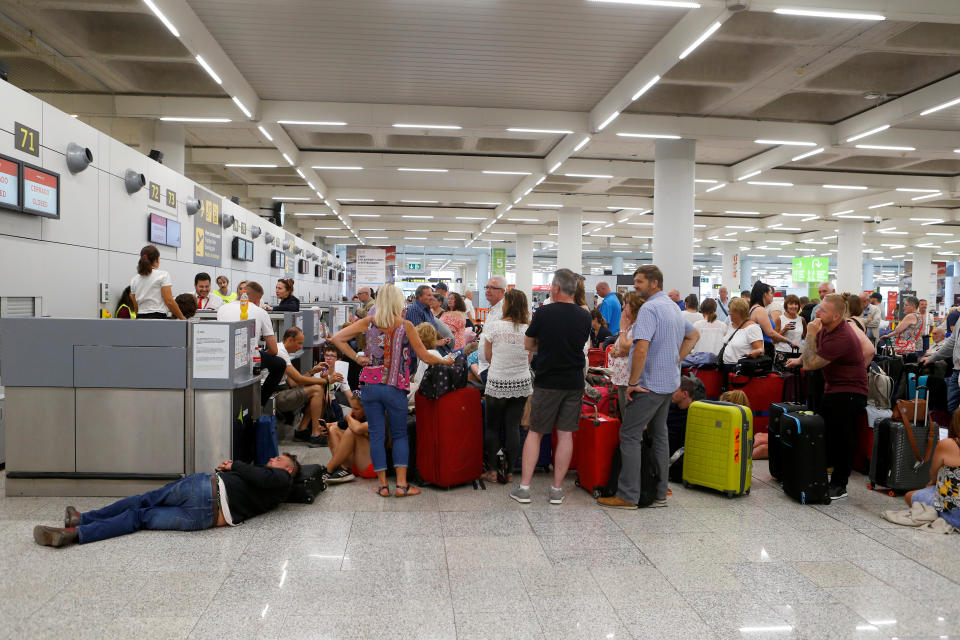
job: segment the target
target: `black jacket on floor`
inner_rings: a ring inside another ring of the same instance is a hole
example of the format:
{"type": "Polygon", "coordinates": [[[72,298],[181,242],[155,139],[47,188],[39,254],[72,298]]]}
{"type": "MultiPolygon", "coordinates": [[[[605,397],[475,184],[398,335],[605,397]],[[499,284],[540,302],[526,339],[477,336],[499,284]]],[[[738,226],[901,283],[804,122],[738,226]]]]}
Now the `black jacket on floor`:
{"type": "Polygon", "coordinates": [[[272,510],[287,498],[292,484],[292,476],[285,470],[233,461],[232,470],[219,472],[225,487],[232,521],[237,524],[247,519],[272,510]]]}

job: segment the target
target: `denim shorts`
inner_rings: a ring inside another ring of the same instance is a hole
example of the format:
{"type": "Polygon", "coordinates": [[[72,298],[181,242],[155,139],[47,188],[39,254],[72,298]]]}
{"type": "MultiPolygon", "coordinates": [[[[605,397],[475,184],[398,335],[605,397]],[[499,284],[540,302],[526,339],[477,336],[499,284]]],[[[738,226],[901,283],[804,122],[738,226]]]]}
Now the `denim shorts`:
{"type": "MultiPolygon", "coordinates": [[[[912,500],[926,504],[930,506],[934,506],[934,500],[938,490],[936,486],[931,486],[917,491],[913,494],[912,500]]],[[[939,511],[940,517],[953,527],[960,529],[960,511],[954,510],[949,511],[939,511]]]]}

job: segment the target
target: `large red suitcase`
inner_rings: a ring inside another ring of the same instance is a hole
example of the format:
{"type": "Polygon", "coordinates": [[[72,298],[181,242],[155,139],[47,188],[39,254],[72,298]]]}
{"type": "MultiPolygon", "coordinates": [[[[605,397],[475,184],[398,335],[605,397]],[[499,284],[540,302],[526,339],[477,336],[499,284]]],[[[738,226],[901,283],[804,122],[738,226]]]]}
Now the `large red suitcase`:
{"type": "MultiPolygon", "coordinates": [[[[600,413],[606,415],[612,415],[611,410],[612,400],[610,387],[594,386],[593,388],[600,394],[601,398],[596,404],[600,413]]],[[[588,405],[591,401],[584,395],[584,404],[582,410],[582,414],[592,413],[592,408],[588,407],[588,405]]]]}
{"type": "Polygon", "coordinates": [[[608,483],[613,455],[619,443],[620,420],[600,413],[594,405],[584,409],[574,441],[574,458],[577,463],[577,485],[596,496],[600,496],[600,490],[608,483]]]}
{"type": "Polygon", "coordinates": [[[430,399],[419,393],[415,396],[417,439],[417,468],[424,481],[440,487],[446,487],[473,482],[482,475],[483,437],[481,398],[479,390],[472,387],[466,387],[446,394],[435,400],[430,399]]]}
{"type": "Polygon", "coordinates": [[[587,351],[588,363],[590,367],[606,367],[607,357],[605,350],[598,348],[596,349],[592,348],[587,351]]]}
{"type": "Polygon", "coordinates": [[[703,382],[707,399],[714,400],[718,400],[722,392],[722,378],[720,370],[715,368],[683,367],[682,374],[687,376],[692,374],[703,382]]]}
{"type": "Polygon", "coordinates": [[[729,389],[741,389],[746,393],[754,417],[753,421],[754,433],[767,433],[770,413],[770,406],[775,403],[783,402],[784,392],[784,379],[775,372],[764,376],[748,377],[729,374],[729,389]]]}

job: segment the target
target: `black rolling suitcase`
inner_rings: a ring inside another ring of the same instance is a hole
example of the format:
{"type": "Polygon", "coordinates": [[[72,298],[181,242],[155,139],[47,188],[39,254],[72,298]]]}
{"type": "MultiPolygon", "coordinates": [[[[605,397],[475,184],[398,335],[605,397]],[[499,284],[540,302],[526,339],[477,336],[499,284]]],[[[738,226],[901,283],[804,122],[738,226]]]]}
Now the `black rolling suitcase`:
{"type": "Polygon", "coordinates": [[[769,471],[772,477],[778,480],[782,480],[782,474],[781,419],[784,413],[806,411],[805,404],[794,402],[771,403],[769,410],[770,416],[768,427],[768,459],[769,471]]]}
{"type": "Polygon", "coordinates": [[[873,449],[870,465],[868,488],[887,487],[891,496],[898,492],[904,492],[924,488],[930,478],[930,467],[934,450],[939,442],[939,427],[929,419],[927,402],[919,399],[920,392],[927,389],[918,385],[913,407],[913,417],[901,413],[903,420],[883,419],[875,424],[873,449]],[[921,410],[924,414],[923,421],[919,421],[921,410]],[[921,409],[920,401],[925,405],[921,409]]]}
{"type": "Polygon", "coordinates": [[[808,412],[786,412],[780,418],[781,473],[784,492],[802,504],[830,504],[826,464],[826,441],[824,421],[821,416],[808,412]]]}

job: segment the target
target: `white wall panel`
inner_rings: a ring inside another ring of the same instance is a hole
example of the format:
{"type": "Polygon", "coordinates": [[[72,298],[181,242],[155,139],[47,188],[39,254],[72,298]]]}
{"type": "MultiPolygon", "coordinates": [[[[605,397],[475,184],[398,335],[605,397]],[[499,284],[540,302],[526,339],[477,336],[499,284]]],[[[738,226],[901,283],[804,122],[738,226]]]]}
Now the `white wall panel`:
{"type": "Polygon", "coordinates": [[[41,240],[48,242],[53,242],[84,246],[94,248],[99,247],[100,188],[99,171],[93,167],[89,167],[81,173],[74,175],[67,170],[64,155],[44,146],[41,150],[41,161],[34,164],[60,173],[60,219],[41,218],[41,240]]]}

